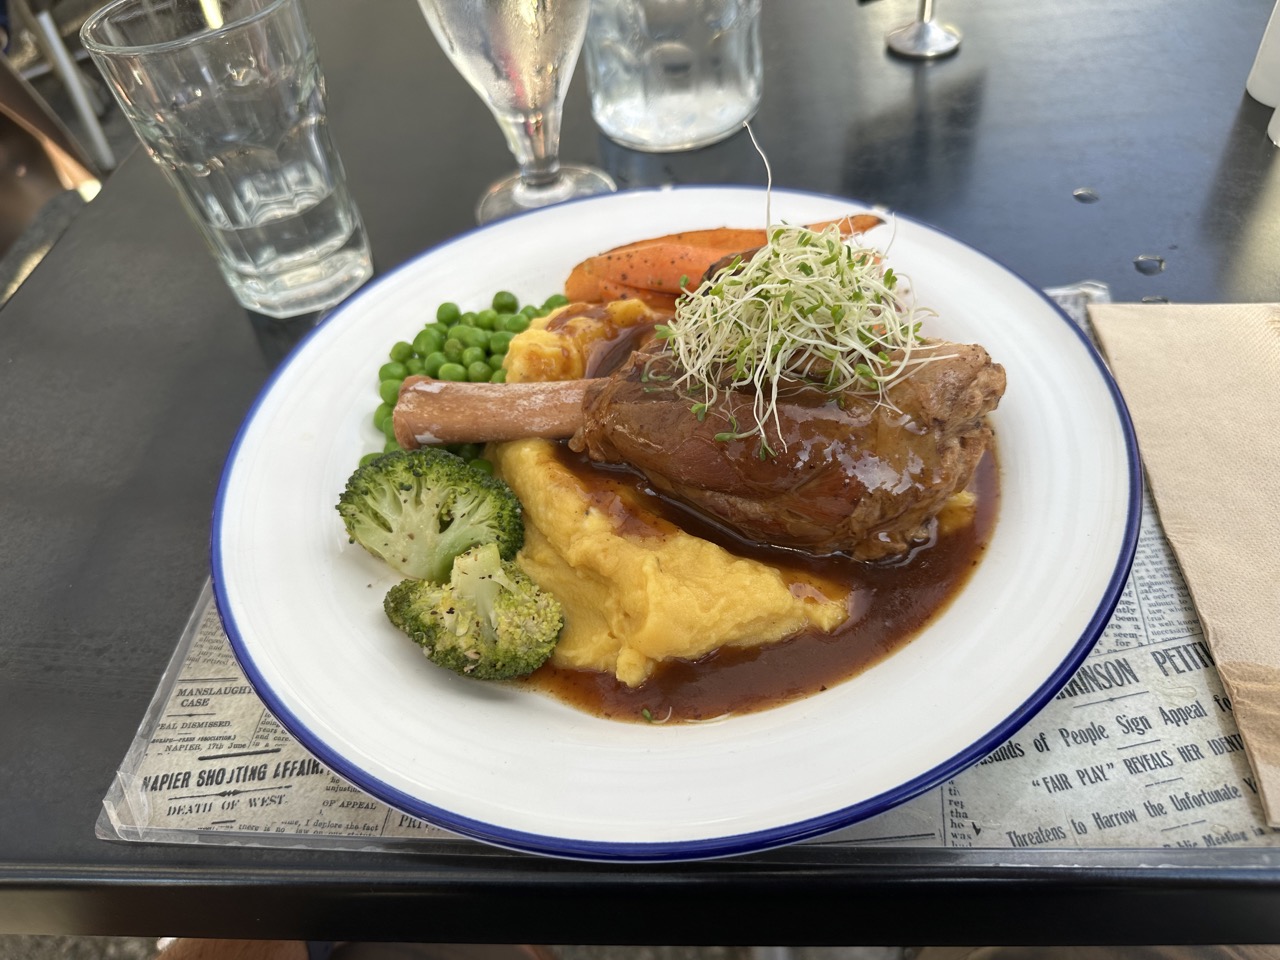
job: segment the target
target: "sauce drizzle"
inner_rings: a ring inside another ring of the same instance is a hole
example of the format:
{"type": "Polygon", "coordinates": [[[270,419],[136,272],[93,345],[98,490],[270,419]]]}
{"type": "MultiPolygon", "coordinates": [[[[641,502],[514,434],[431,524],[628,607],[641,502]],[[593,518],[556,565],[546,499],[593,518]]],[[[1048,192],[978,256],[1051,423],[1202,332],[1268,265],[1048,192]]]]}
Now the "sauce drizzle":
{"type": "Polygon", "coordinates": [[[599,506],[607,503],[615,524],[632,536],[661,535],[664,527],[677,526],[720,545],[734,554],[775,564],[804,579],[837,584],[850,592],[850,617],[831,634],[812,628],[776,644],[746,648],[723,647],[696,661],[672,661],[660,665],[651,678],[638,688],[629,688],[605,672],[566,670],[547,664],[522,683],[596,716],[617,720],[655,723],[702,721],[768,709],[818,693],[855,676],[905,645],[956,596],[979,563],[995,523],[999,494],[999,470],[994,448],[981,459],[969,487],[976,495],[974,518],[915,550],[908,559],[891,564],[869,564],[838,557],[818,558],[744,542],[652,492],[644,478],[627,470],[599,467],[562,447],[561,461],[582,480],[599,506]]]}

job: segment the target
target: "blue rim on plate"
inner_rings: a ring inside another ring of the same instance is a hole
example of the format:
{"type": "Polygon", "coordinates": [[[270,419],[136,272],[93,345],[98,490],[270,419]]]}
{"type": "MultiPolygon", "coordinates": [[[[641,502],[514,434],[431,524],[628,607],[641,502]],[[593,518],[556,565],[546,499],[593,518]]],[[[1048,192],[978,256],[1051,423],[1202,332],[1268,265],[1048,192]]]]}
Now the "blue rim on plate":
{"type": "MultiPolygon", "coordinates": [[[[1135,435],[1124,401],[1100,356],[1081,330],[1047,296],[1012,271],[935,228],[894,213],[897,221],[912,223],[971,251],[1031,290],[1069,328],[1105,385],[1122,438],[1128,481],[1125,486],[1124,527],[1109,575],[1084,629],[1046,677],[999,722],[941,762],[874,795],[824,813],[765,828],[685,840],[663,841],[582,839],[523,830],[470,817],[402,790],[335,748],[296,711],[260,668],[254,649],[260,639],[247,633],[237,618],[228,585],[233,576],[224,549],[227,496],[248,432],[283,379],[297,375],[296,366],[311,361],[312,343],[328,329],[347,323],[387,283],[469,238],[506,229],[509,220],[471,231],[420,255],[370,283],[319,323],[274,373],[254,403],[236,437],[224,467],[213,514],[212,579],[217,606],[237,660],[262,701],[289,733],[331,770],[374,797],[403,812],[457,834],[513,850],[587,860],[656,862],[729,856],[768,849],[821,835],[880,814],[940,784],[984,757],[1027,723],[1075,673],[1105,628],[1125,586],[1136,549],[1141,517],[1142,480],[1135,435]]],[[[684,198],[724,191],[743,192],[740,187],[700,187],[641,191],[577,201],[559,208],[612,203],[622,196],[677,194],[684,198]]],[[[867,207],[844,198],[775,190],[775,202],[790,197],[829,200],[839,204],[867,207]]],[[[547,213],[537,211],[513,219],[524,220],[547,213]]]]}

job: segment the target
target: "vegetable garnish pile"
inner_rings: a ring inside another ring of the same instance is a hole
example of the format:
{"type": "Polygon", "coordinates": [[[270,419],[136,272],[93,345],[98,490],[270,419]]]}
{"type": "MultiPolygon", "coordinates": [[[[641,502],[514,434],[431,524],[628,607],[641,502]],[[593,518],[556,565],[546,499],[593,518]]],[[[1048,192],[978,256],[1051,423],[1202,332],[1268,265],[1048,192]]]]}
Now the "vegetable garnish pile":
{"type": "Polygon", "coordinates": [[[720,440],[759,436],[761,457],[771,456],[767,427],[771,420],[781,443],[777,414],[778,391],[789,379],[818,383],[834,394],[850,391],[882,398],[889,385],[937,355],[912,356],[920,342],[920,318],[934,313],[916,306],[903,279],[885,265],[880,251],[848,242],[834,223],[820,230],[797,226],[770,227],[767,243],[749,256],[738,258],[677,300],[674,318],[657,333],[667,341],[683,372],[675,383],[705,397],[692,411],[701,418],[723,389],[751,388],[755,393],[754,424],[744,429],[735,424],[720,440]]]}

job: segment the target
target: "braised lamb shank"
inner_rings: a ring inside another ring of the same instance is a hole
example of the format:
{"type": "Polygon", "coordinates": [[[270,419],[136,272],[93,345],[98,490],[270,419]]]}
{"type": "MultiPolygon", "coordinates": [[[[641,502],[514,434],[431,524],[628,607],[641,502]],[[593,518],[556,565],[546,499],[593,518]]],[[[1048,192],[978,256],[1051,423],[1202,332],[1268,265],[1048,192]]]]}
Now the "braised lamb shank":
{"type": "Polygon", "coordinates": [[[932,341],[914,352],[934,357],[888,387],[884,401],[854,393],[833,394],[811,384],[797,382],[780,389],[777,424],[769,421],[769,450],[762,456],[759,438],[717,439],[717,435],[740,432],[734,425],[754,423],[753,393],[725,389],[700,419],[691,409],[701,398],[676,387],[674,363],[658,342],[636,352],[608,378],[545,383],[467,384],[412,377],[405,380],[393,417],[398,441],[406,448],[429,443],[505,441],[524,437],[571,438],[570,445],[600,463],[626,465],[645,474],[654,488],[751,541],[822,554],[845,553],[863,561],[898,556],[929,535],[930,525],[949,497],[966,486],[992,435],[984,416],[995,408],[1005,388],[1005,374],[981,346],[932,341]]]}
{"type": "Polygon", "coordinates": [[[900,555],[929,534],[929,526],[948,498],[967,485],[993,434],[983,417],[995,408],[1005,388],[1005,374],[981,346],[934,341],[915,354],[935,357],[889,387],[884,401],[853,393],[836,395],[802,382],[779,391],[777,428],[771,421],[766,434],[771,449],[762,455],[759,436],[723,440],[735,425],[754,423],[752,393],[725,390],[700,420],[690,409],[699,398],[672,386],[677,370],[659,348],[638,352],[611,377],[588,382],[583,399],[583,420],[570,445],[600,463],[627,465],[642,472],[658,492],[684,503],[749,540],[821,554],[845,553],[864,561],[900,555]]]}

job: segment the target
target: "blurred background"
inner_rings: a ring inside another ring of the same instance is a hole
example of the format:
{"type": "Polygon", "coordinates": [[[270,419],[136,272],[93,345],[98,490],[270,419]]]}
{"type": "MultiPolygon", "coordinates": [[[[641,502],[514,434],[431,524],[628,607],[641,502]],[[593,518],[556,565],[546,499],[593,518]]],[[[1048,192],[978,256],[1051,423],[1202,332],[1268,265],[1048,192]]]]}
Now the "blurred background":
{"type": "MultiPolygon", "coordinates": [[[[560,960],[902,960],[902,949],[886,947],[817,948],[755,947],[552,946],[552,950],[560,960]]],[[[157,941],[153,939],[14,936],[0,936],[0,960],[152,960],[157,952],[157,941]]]]}
{"type": "Polygon", "coordinates": [[[137,144],[134,135],[78,41],[79,27],[104,0],[0,0],[0,191],[0,303],[4,303],[79,211],[97,192],[103,180],[137,144]]]}

